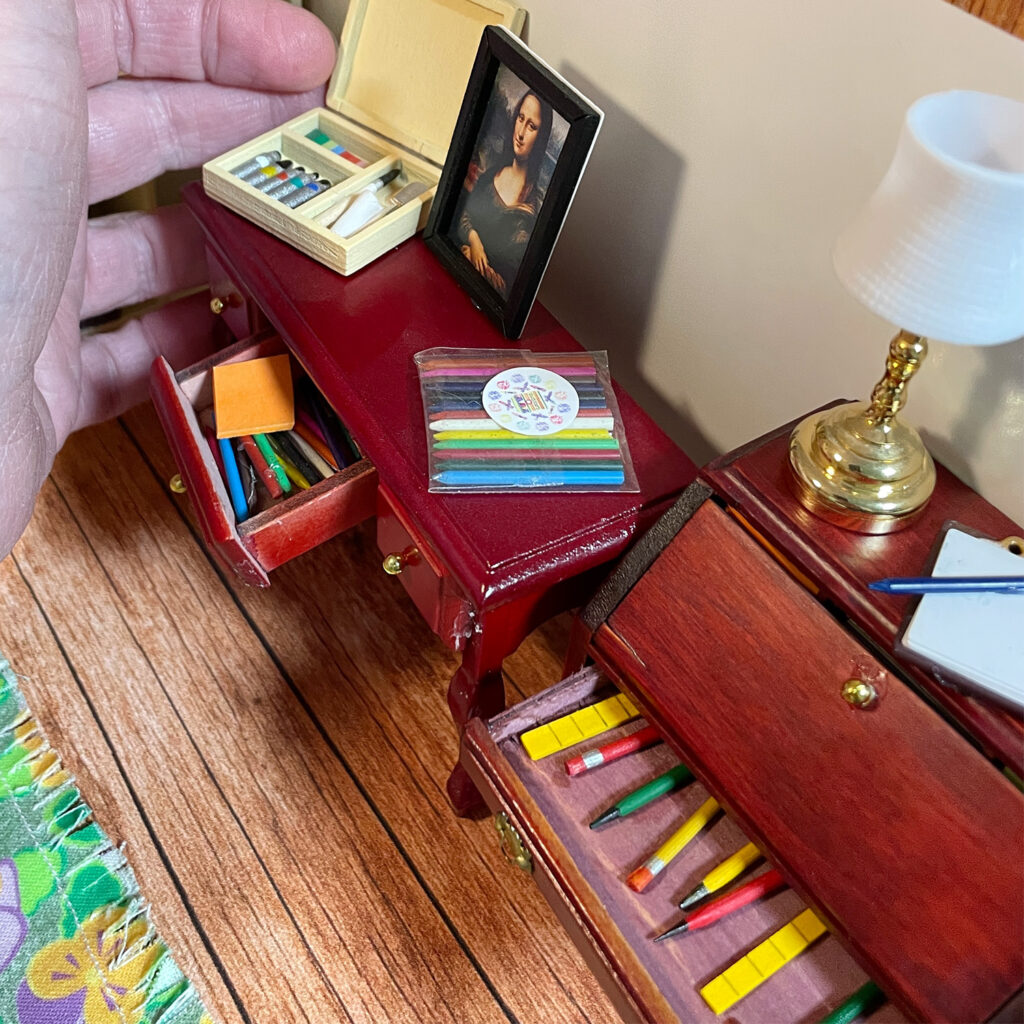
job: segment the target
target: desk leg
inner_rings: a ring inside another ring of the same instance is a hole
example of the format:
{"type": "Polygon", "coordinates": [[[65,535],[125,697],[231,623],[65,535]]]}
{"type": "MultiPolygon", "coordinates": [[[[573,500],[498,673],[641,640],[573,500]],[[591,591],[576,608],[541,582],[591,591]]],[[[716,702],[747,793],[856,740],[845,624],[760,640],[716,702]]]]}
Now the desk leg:
{"type": "MultiPolygon", "coordinates": [[[[462,728],[473,717],[488,719],[502,711],[506,704],[501,666],[504,658],[515,650],[526,634],[526,622],[511,627],[507,614],[500,613],[486,622],[478,621],[476,629],[467,642],[460,667],[452,677],[448,691],[449,708],[461,735],[462,728]]],[[[461,816],[469,816],[483,808],[483,800],[461,765],[456,764],[447,782],[447,791],[454,810],[461,816]]]]}

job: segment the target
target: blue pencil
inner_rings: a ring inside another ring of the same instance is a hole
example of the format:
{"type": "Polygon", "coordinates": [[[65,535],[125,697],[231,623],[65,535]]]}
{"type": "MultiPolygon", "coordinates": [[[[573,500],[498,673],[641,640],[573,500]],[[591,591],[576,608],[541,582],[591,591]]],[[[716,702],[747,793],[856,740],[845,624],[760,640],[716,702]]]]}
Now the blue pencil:
{"type": "Polygon", "coordinates": [[[221,454],[228,491],[237,521],[242,522],[248,517],[249,511],[231,439],[218,438],[218,446],[221,454]]]}
{"type": "Polygon", "coordinates": [[[888,578],[868,583],[869,589],[892,594],[966,593],[975,592],[1014,593],[1024,594],[1024,576],[975,577],[962,577],[937,576],[931,577],[888,578]]]}
{"type": "Polygon", "coordinates": [[[545,471],[480,469],[476,470],[445,470],[435,476],[436,482],[451,486],[537,487],[620,485],[624,482],[624,471],[620,468],[604,470],[549,470],[545,471]]]}

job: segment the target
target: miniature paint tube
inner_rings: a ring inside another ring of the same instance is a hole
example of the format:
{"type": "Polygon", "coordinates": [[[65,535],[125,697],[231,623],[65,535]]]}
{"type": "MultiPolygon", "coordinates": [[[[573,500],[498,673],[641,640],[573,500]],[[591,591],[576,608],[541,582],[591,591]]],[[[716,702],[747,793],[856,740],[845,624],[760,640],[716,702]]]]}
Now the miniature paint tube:
{"type": "Polygon", "coordinates": [[[310,182],[301,188],[279,199],[285,206],[294,209],[331,187],[332,183],[324,178],[310,182]]]}
{"type": "Polygon", "coordinates": [[[259,192],[267,193],[276,188],[288,182],[292,179],[308,173],[304,167],[299,166],[282,172],[255,184],[254,186],[259,192]]]}
{"type": "Polygon", "coordinates": [[[229,173],[241,177],[254,171],[267,166],[281,159],[282,155],[280,151],[274,150],[259,155],[244,163],[232,169],[229,173]]]}
{"type": "Polygon", "coordinates": [[[303,187],[309,183],[315,180],[316,176],[313,172],[304,172],[292,176],[264,193],[268,198],[275,199],[280,199],[303,187]]]}
{"type": "Polygon", "coordinates": [[[282,160],[270,164],[265,167],[257,169],[245,175],[241,176],[242,180],[251,185],[257,186],[268,180],[279,176],[291,168],[293,162],[290,160],[282,160]]]}

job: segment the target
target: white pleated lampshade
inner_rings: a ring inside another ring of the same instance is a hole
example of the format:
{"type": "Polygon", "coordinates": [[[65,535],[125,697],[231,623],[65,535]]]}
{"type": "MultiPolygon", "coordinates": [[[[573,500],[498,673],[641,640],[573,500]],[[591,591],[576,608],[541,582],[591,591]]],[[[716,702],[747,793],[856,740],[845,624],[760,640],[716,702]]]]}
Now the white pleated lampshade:
{"type": "Polygon", "coordinates": [[[908,110],[892,164],[881,183],[853,223],[839,237],[834,252],[835,271],[848,289],[876,314],[907,331],[933,339],[969,345],[999,344],[1024,336],[1024,102],[978,92],[952,91],[922,97],[908,110]]]}

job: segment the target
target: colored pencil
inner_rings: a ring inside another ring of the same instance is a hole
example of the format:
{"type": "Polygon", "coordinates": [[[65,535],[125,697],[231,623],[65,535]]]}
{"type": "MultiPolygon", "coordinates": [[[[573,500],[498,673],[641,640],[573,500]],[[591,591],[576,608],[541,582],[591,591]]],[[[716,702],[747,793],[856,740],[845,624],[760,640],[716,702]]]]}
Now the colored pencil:
{"type": "Polygon", "coordinates": [[[763,857],[760,851],[752,842],[741,847],[737,852],[715,867],[704,877],[699,885],[680,901],[679,906],[682,910],[689,909],[712,893],[721,889],[755,864],[763,857]]]}
{"type": "Polygon", "coordinates": [[[701,908],[686,916],[683,921],[656,937],[654,941],[658,942],[676,935],[706,927],[726,916],[757,900],[765,897],[785,887],[786,883],[778,870],[770,869],[761,875],[742,886],[708,903],[701,908]]]}
{"type": "MultiPolygon", "coordinates": [[[[434,441],[467,440],[519,440],[528,435],[500,428],[493,430],[456,430],[440,431],[433,435],[434,441]]],[[[609,431],[600,429],[578,429],[568,428],[549,435],[539,435],[543,437],[552,437],[577,440],[583,439],[606,438],[610,437],[609,431]]]]}
{"type": "Polygon", "coordinates": [[[283,465],[271,445],[269,440],[265,434],[254,434],[253,439],[273,472],[283,492],[290,492],[292,488],[292,483],[283,465]]]}
{"type": "Polygon", "coordinates": [[[309,446],[313,448],[324,462],[328,464],[333,472],[338,470],[335,457],[319,432],[311,426],[308,415],[304,410],[300,413],[297,409],[296,423],[293,429],[309,446]]]}
{"type": "Polygon", "coordinates": [[[561,448],[570,449],[619,449],[618,441],[613,438],[571,439],[560,441],[557,436],[549,438],[540,437],[535,438],[525,436],[520,439],[500,440],[459,440],[435,442],[433,446],[434,450],[476,449],[500,448],[505,449],[543,449],[552,450],[561,448]]]}
{"type": "MultiPolygon", "coordinates": [[[[443,396],[433,396],[433,400],[427,407],[427,413],[436,413],[441,412],[449,414],[471,410],[480,409],[482,403],[479,397],[447,395],[443,396]]],[[[603,408],[606,404],[604,397],[600,395],[579,397],[579,409],[603,408]]]]}
{"type": "Polygon", "coordinates": [[[720,810],[720,806],[714,798],[708,798],[687,821],[638,868],[631,872],[626,881],[628,886],[635,891],[642,892],[650,883],[704,828],[708,826],[720,810]]]}
{"type": "Polygon", "coordinates": [[[329,477],[335,472],[335,468],[326,460],[320,454],[299,432],[294,429],[288,432],[292,442],[308,463],[310,463],[322,479],[329,477]]]}
{"type": "Polygon", "coordinates": [[[434,481],[449,486],[533,487],[622,485],[625,473],[621,470],[501,470],[481,469],[477,470],[446,470],[434,475],[434,481]]]}
{"type": "Polygon", "coordinates": [[[494,448],[490,449],[466,449],[446,450],[435,454],[435,466],[443,464],[449,468],[466,468],[471,465],[490,466],[498,462],[513,462],[516,466],[553,463],[567,466],[580,464],[609,466],[621,464],[621,453],[616,449],[597,450],[589,449],[574,450],[524,449],[513,450],[494,448]]]}
{"type": "Polygon", "coordinates": [[[302,490],[309,489],[311,485],[309,481],[295,465],[283,450],[279,440],[273,438],[268,435],[262,435],[268,437],[277,460],[283,469],[289,481],[302,490]]]}
{"type": "Polygon", "coordinates": [[[279,431],[268,435],[272,444],[278,452],[279,457],[283,456],[282,463],[285,457],[311,485],[323,478],[314,465],[310,463],[296,445],[288,431],[279,431]]]}
{"type": "Polygon", "coordinates": [[[274,471],[270,466],[265,457],[252,436],[247,435],[240,438],[247,455],[261,481],[272,498],[278,499],[283,497],[284,491],[274,471]]]}
{"type": "Polygon", "coordinates": [[[654,726],[648,725],[631,734],[597,748],[585,752],[567,760],[564,766],[568,775],[575,776],[661,742],[662,738],[654,726]]]}
{"type": "Polygon", "coordinates": [[[224,477],[237,522],[243,522],[248,516],[249,512],[231,439],[218,439],[218,445],[221,455],[224,472],[224,477]]]}
{"type": "Polygon", "coordinates": [[[819,1024],[852,1024],[857,1018],[867,1016],[882,1005],[886,999],[885,995],[879,987],[872,981],[868,981],[839,1006],[820,1021],[819,1024]]]}
{"type": "MultiPolygon", "coordinates": [[[[488,418],[473,419],[469,418],[438,418],[429,420],[429,431],[436,433],[448,431],[464,431],[468,430],[493,433],[504,429],[488,418]]],[[[569,429],[583,429],[612,431],[615,425],[613,417],[602,417],[584,418],[577,416],[569,429]]]]}
{"type": "Polygon", "coordinates": [[[657,799],[681,788],[695,780],[691,771],[684,765],[678,765],[630,792],[604,811],[590,823],[589,828],[595,829],[641,809],[657,799]]]}

